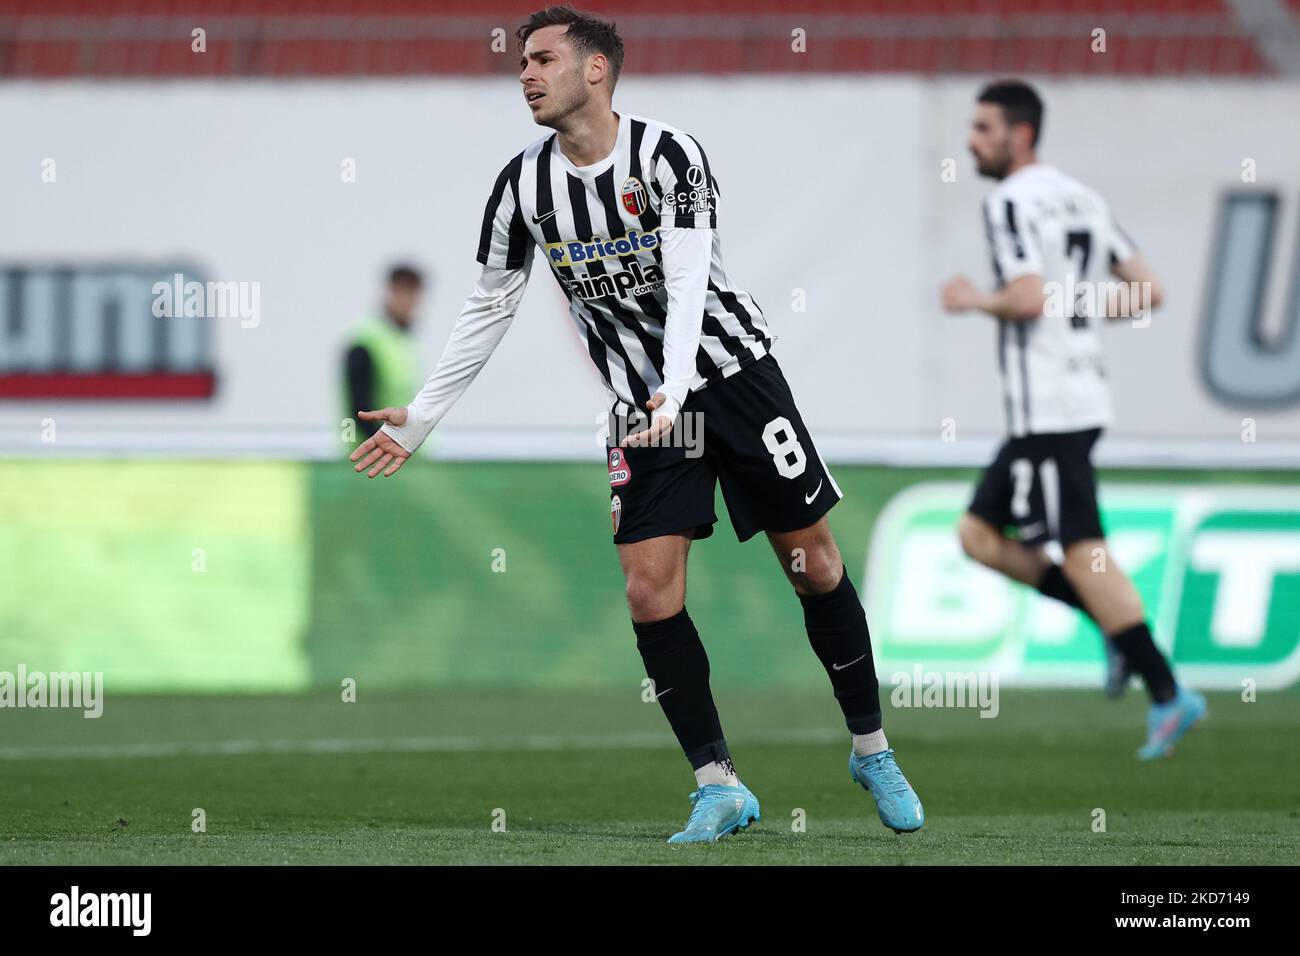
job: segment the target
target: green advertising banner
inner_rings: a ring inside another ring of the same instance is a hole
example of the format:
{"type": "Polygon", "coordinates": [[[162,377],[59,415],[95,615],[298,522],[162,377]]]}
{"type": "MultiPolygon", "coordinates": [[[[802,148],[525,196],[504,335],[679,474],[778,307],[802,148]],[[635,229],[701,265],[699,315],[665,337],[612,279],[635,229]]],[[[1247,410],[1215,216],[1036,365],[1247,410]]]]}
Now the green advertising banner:
{"type": "MultiPolygon", "coordinates": [[[[623,596],[623,582],[610,532],[607,473],[602,463],[413,463],[394,481],[367,481],[341,462],[68,460],[0,463],[0,671],[103,672],[107,692],[292,691],[356,680],[358,687],[637,687],[645,675],[623,596]]],[[[1234,686],[1250,677],[1262,688],[1288,686],[1300,676],[1300,476],[1293,473],[1145,473],[1103,479],[1102,498],[1116,559],[1134,578],[1151,612],[1159,642],[1171,649],[1184,679],[1200,687],[1234,686]]],[[[836,467],[845,498],[829,516],[837,541],[868,608],[882,678],[911,667],[1000,671],[1008,683],[1098,687],[1103,677],[1098,634],[1083,616],[991,574],[960,554],[954,525],[970,496],[974,472],[874,467],[836,467]]],[[[800,606],[764,541],[737,542],[720,499],[716,534],[692,548],[687,604],[707,646],[714,680],[727,688],[824,687],[825,673],[809,651],[800,606]]]]}
{"type": "Polygon", "coordinates": [[[306,688],[310,671],[301,639],[307,622],[311,581],[307,470],[300,464],[275,462],[141,461],[5,462],[0,473],[0,671],[103,672],[107,691],[210,690],[292,691],[306,688]]]}
{"type": "MultiPolygon", "coordinates": [[[[1101,502],[1113,557],[1135,582],[1153,622],[1157,642],[1170,653],[1183,680],[1197,687],[1236,688],[1249,678],[1261,689],[1287,687],[1300,677],[1300,488],[1186,485],[1119,485],[1102,487],[1101,502]]],[[[966,483],[925,482],[906,489],[888,501],[876,524],[868,556],[866,604],[882,674],[919,665],[936,670],[997,670],[1006,685],[1097,685],[1103,664],[1099,633],[1082,614],[985,569],[962,555],[954,529],[971,496],[966,483]]]]}

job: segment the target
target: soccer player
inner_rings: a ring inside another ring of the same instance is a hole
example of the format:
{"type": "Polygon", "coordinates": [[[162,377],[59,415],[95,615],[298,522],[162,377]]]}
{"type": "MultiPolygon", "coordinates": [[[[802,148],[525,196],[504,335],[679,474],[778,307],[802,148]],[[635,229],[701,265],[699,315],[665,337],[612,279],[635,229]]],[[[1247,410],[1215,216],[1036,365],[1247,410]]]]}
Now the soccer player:
{"type": "Polygon", "coordinates": [[[483,366],[517,311],[538,248],[566,296],[579,335],[608,390],[611,516],[636,642],[660,705],[696,775],[687,825],[668,842],[713,841],[759,819],[759,802],[737,776],[710,689],[708,656],[685,606],[687,555],[693,541],[713,531],[715,484],[719,481],[739,540],[765,532],[803,606],[808,637],[830,680],[852,738],[850,777],[873,795],[881,821],[898,832],[917,830],[923,823],[923,806],[899,769],[884,733],[866,616],[824,516],[842,495],[809,436],[771,349],[767,321],[750,295],[731,284],[723,268],[718,233],[719,181],[695,138],[664,123],[611,110],[612,96],[623,61],[623,43],[611,22],[564,7],[547,7],[519,29],[522,95],[536,123],[554,131],[517,154],[498,175],[484,213],[477,258],[484,268],[434,372],[410,405],[361,414],[384,425],[352,454],[358,472],[391,477],[414,452],[483,366]],[[706,429],[697,449],[672,437],[689,415],[706,429]]]}
{"type": "Polygon", "coordinates": [[[942,289],[942,304],[949,312],[982,311],[996,319],[999,363],[1009,436],[983,475],[958,529],[962,546],[972,559],[1086,613],[1113,647],[1112,690],[1122,688],[1132,671],[1140,675],[1151,699],[1146,742],[1137,753],[1142,760],[1163,757],[1206,712],[1204,697],[1177,684],[1168,661],[1154,643],[1137,590],[1109,553],[1097,503],[1091,451],[1112,413],[1098,329],[1101,320],[1141,316],[1161,304],[1161,284],[1129,238],[1119,228],[1100,195],[1054,167],[1039,162],[1035,153],[1043,122],[1043,104],[1034,89],[1022,82],[1009,80],[992,83],[979,94],[969,142],[979,174],[999,181],[982,207],[997,289],[981,292],[964,276],[953,277],[942,289]],[[1056,541],[1065,555],[1061,565],[1052,562],[1043,545],[1056,541]],[[1107,270],[1123,282],[1105,284],[1107,270]],[[1003,532],[1012,525],[1018,530],[1013,538],[1003,532]]]}

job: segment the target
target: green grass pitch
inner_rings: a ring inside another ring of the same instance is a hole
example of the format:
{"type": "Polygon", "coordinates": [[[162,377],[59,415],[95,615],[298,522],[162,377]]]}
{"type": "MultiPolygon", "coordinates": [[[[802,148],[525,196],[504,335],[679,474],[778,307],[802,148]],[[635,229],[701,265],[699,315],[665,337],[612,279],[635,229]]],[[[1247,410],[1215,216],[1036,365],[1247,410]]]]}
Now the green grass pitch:
{"type": "Polygon", "coordinates": [[[1210,694],[1210,716],[1165,763],[1141,764],[1134,757],[1145,715],[1141,692],[1111,703],[1097,691],[1002,691],[1000,716],[982,720],[974,710],[886,710],[886,730],[927,810],[928,824],[917,834],[897,835],[881,826],[868,795],[849,782],[843,726],[829,693],[718,694],[738,770],[762,802],[762,822],[715,845],[668,847],[663,840],[685,821],[693,779],[657,707],[629,694],[461,689],[371,696],[363,688],[355,704],[334,697],[109,697],[98,721],[67,711],[0,711],[0,862],[8,864],[252,864],[521,863],[602,864],[1287,864],[1300,859],[1300,762],[1295,758],[1300,692],[1264,694],[1249,704],[1232,694],[1210,694]],[[191,830],[196,807],[206,814],[206,833],[191,830]],[[1105,812],[1105,832],[1094,832],[1095,810],[1105,812]]]}

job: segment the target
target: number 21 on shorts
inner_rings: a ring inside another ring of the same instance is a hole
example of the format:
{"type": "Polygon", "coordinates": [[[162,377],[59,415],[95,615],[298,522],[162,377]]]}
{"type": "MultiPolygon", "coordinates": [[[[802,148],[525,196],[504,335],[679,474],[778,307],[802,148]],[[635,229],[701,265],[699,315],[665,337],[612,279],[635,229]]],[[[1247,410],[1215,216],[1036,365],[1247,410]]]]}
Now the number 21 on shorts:
{"type": "MultiPolygon", "coordinates": [[[[1017,519],[1024,519],[1030,515],[1031,508],[1029,500],[1034,476],[1033,462],[1028,459],[1023,458],[1013,460],[1009,466],[1013,484],[1010,508],[1012,516],[1017,519]]],[[[1059,513],[1059,477],[1056,460],[1052,458],[1047,458],[1039,463],[1038,471],[1044,500],[1045,516],[1051,529],[1055,530],[1059,513]]]]}

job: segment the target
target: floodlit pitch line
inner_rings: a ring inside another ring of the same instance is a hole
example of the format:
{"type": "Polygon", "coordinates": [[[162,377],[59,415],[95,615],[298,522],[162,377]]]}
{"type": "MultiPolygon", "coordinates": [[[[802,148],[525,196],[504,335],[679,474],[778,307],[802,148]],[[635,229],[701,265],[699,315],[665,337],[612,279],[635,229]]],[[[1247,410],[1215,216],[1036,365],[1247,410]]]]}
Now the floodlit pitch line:
{"type": "MultiPolygon", "coordinates": [[[[0,747],[0,761],[33,761],[67,759],[111,759],[259,755],[274,754],[313,755],[375,753],[420,753],[498,751],[548,751],[578,749],[676,749],[678,744],[668,735],[657,732],[595,735],[537,735],[518,738],[428,737],[372,738],[328,738],[297,740],[240,740],[28,747],[0,747]]],[[[847,742],[847,731],[823,727],[736,736],[736,742],[753,744],[776,743],[822,743],[847,742]]]]}

